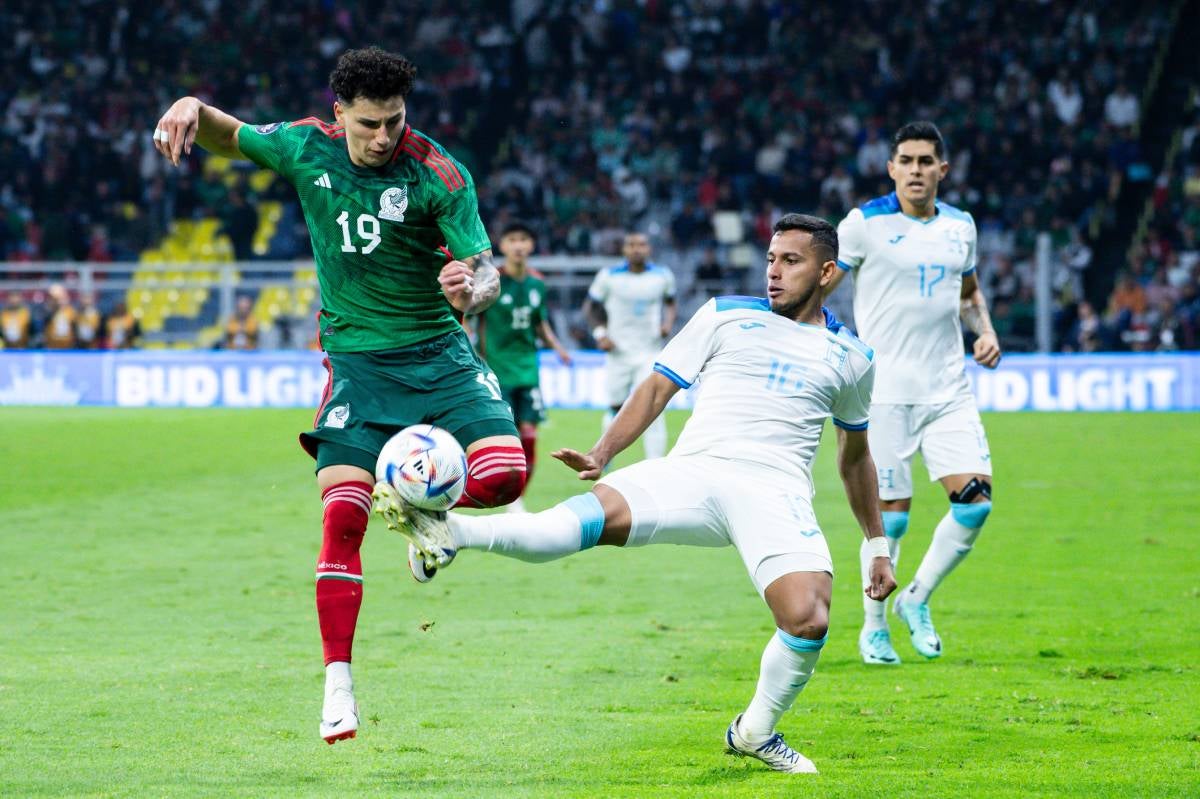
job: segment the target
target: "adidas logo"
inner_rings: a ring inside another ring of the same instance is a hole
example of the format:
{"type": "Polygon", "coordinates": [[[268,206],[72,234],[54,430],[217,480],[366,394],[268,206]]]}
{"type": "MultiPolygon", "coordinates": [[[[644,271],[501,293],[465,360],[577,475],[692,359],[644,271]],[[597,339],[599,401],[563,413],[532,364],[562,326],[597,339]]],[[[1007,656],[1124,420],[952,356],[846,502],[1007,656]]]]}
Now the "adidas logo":
{"type": "Polygon", "coordinates": [[[326,172],[314,181],[314,185],[328,189],[331,188],[331,184],[328,172],[326,172]]]}

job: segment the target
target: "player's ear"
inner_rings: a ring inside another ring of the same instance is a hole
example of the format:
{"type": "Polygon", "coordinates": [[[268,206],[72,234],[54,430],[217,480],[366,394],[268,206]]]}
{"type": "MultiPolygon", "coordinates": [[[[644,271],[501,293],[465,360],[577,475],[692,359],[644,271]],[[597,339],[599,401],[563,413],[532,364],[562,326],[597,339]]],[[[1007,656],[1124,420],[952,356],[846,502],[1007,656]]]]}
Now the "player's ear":
{"type": "Polygon", "coordinates": [[[838,267],[837,266],[836,260],[827,260],[822,264],[819,279],[819,285],[823,288],[829,285],[832,281],[838,267]]]}
{"type": "Polygon", "coordinates": [[[893,157],[889,156],[886,165],[888,174],[891,179],[895,180],[896,176],[895,172],[896,168],[893,157]]]}
{"type": "Polygon", "coordinates": [[[343,115],[344,117],[344,108],[339,100],[335,99],[333,106],[333,110],[335,121],[344,127],[343,115]]]}
{"type": "Polygon", "coordinates": [[[948,161],[943,160],[940,165],[939,172],[939,180],[945,179],[948,173],[950,166],[948,161]]]}

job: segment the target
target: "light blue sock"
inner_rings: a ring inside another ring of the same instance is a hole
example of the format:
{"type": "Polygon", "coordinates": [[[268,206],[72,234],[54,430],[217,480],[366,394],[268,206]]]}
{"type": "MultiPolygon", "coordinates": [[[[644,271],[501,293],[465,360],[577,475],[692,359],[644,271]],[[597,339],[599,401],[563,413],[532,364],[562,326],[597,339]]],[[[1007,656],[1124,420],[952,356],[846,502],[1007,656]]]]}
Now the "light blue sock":
{"type": "Polygon", "coordinates": [[[574,497],[540,513],[514,513],[474,516],[452,513],[447,517],[456,543],[460,549],[482,550],[529,562],[547,562],[596,546],[604,527],[604,513],[598,498],[592,492],[574,497]]]}

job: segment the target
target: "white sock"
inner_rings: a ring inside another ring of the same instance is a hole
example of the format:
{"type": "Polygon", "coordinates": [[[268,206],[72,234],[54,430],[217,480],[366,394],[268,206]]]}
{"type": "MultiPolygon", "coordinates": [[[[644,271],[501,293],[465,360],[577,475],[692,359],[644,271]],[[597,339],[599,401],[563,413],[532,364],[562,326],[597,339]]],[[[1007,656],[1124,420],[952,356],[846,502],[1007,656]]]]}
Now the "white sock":
{"type": "MultiPolygon", "coordinates": [[[[900,550],[900,540],[907,531],[909,515],[907,511],[883,511],[881,515],[886,539],[888,544],[893,570],[897,569],[900,550]]],[[[886,628],[886,602],[872,599],[863,593],[864,629],[873,630],[886,628]]],[[[862,582],[864,589],[870,585],[870,560],[865,539],[860,547],[860,559],[862,582]]]]}
{"type": "Polygon", "coordinates": [[[328,695],[335,687],[344,686],[352,689],[352,682],[350,662],[336,661],[328,664],[326,668],[325,690],[328,695]]]}
{"type": "MultiPolygon", "coordinates": [[[[886,602],[872,599],[863,593],[864,628],[868,630],[883,629],[887,627],[886,616],[886,602]]],[[[860,546],[860,562],[863,589],[870,587],[870,569],[872,558],[865,538],[860,546]]],[[[899,539],[886,536],[889,548],[889,552],[894,570],[897,566],[900,545],[899,539]]]]}
{"type": "Polygon", "coordinates": [[[605,412],[602,418],[601,429],[602,434],[606,432],[612,424],[615,418],[616,413],[610,409],[605,412]]]}
{"type": "Polygon", "coordinates": [[[667,431],[664,417],[660,415],[652,422],[643,434],[643,444],[646,459],[653,459],[665,456],[667,447],[667,431]]]}
{"type": "Polygon", "coordinates": [[[912,582],[904,591],[904,599],[926,604],[933,592],[970,552],[990,509],[990,501],[965,505],[955,504],[937,525],[930,546],[923,559],[912,582]],[[969,527],[961,523],[967,519],[977,522],[977,526],[969,527]]]}
{"type": "Polygon", "coordinates": [[[592,493],[574,497],[547,510],[537,513],[514,513],[474,516],[453,513],[446,515],[455,541],[460,549],[478,549],[534,563],[545,562],[566,556],[595,545],[603,528],[604,515],[598,499],[592,493]]]}
{"type": "Polygon", "coordinates": [[[777,631],[768,643],[762,655],[759,679],[754,697],[741,718],[738,731],[749,743],[761,743],[773,735],[778,721],[791,706],[812,675],[825,639],[818,641],[799,638],[777,631]]]}

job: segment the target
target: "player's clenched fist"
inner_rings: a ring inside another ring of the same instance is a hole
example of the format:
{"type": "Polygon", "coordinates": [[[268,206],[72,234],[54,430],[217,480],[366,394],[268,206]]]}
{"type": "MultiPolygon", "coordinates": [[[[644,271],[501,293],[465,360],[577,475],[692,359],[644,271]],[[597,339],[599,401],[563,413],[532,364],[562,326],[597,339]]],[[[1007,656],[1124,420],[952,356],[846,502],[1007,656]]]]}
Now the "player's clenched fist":
{"type": "Polygon", "coordinates": [[[974,341],[973,352],[974,360],[981,365],[990,369],[995,369],[1001,359],[1001,353],[997,336],[991,332],[984,332],[974,341]]]}
{"type": "Polygon", "coordinates": [[[452,306],[460,312],[466,312],[471,306],[473,298],[474,278],[472,269],[462,261],[453,260],[444,265],[439,273],[438,280],[444,294],[452,306]]]}
{"type": "Polygon", "coordinates": [[[153,135],[155,148],[174,165],[178,166],[181,154],[190,154],[199,126],[200,101],[193,97],[185,97],[175,102],[157,123],[153,135]]]}
{"type": "Polygon", "coordinates": [[[869,574],[870,584],[863,589],[868,597],[877,601],[882,601],[894,591],[897,586],[890,558],[882,557],[872,558],[869,574]]]}

